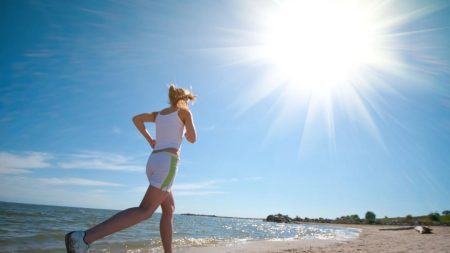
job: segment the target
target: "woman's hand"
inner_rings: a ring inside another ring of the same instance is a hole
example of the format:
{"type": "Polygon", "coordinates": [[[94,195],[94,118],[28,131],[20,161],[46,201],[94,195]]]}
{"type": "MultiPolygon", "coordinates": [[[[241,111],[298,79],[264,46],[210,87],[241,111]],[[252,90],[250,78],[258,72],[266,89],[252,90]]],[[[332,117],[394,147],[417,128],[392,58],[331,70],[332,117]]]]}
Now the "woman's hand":
{"type": "Polygon", "coordinates": [[[133,122],[138,130],[143,135],[150,145],[152,149],[154,149],[156,142],[151,136],[150,134],[145,127],[144,122],[155,122],[155,119],[157,114],[158,113],[155,112],[151,113],[145,113],[137,115],[133,117],[133,122]]]}
{"type": "Polygon", "coordinates": [[[150,145],[152,149],[154,149],[156,144],[156,141],[153,139],[152,138],[149,142],[150,145]]]}

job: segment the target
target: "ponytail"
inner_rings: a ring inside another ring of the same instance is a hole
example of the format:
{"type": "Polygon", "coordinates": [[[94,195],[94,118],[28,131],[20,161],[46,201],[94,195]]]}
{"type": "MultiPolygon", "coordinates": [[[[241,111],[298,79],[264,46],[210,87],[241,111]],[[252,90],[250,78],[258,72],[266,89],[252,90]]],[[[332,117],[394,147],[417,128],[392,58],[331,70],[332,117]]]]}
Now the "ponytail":
{"type": "Polygon", "coordinates": [[[195,95],[194,95],[189,91],[185,89],[176,87],[175,84],[170,84],[169,89],[169,103],[173,106],[179,107],[184,106],[182,107],[187,106],[187,102],[190,101],[195,101],[196,97],[195,95]]]}

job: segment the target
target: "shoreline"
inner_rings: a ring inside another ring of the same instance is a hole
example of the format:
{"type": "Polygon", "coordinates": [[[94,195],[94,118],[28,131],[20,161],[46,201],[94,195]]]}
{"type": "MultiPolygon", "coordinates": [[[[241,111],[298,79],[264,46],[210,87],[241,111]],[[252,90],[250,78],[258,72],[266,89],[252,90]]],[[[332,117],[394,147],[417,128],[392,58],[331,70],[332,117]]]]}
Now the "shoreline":
{"type": "Polygon", "coordinates": [[[242,243],[202,247],[196,247],[177,249],[173,252],[180,253],[236,253],[240,252],[253,253],[319,253],[350,252],[371,252],[375,253],[384,252],[426,252],[435,253],[450,252],[450,227],[442,226],[432,226],[433,234],[420,234],[413,230],[387,231],[380,231],[379,228],[385,228],[402,227],[400,226],[368,225],[344,225],[342,226],[360,229],[361,231],[358,237],[353,239],[343,240],[302,239],[298,240],[278,241],[251,241],[242,243]]]}
{"type": "Polygon", "coordinates": [[[310,239],[302,239],[300,240],[274,241],[267,241],[263,240],[255,241],[248,241],[240,243],[236,243],[203,247],[193,247],[177,249],[174,250],[175,253],[238,253],[242,252],[249,253],[263,253],[296,252],[292,250],[303,250],[298,252],[302,252],[305,250],[309,250],[316,247],[328,247],[341,241],[332,240],[310,239]]]}

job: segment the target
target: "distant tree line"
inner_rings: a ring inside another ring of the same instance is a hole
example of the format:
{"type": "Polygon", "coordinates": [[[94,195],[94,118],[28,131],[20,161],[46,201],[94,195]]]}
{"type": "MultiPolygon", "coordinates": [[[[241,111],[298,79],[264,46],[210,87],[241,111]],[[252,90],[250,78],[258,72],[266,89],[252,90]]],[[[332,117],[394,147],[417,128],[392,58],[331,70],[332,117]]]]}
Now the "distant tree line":
{"type": "Polygon", "coordinates": [[[428,215],[424,216],[418,216],[414,217],[409,214],[404,217],[399,217],[391,218],[385,217],[381,219],[377,219],[375,213],[371,211],[367,211],[363,220],[356,214],[348,215],[335,218],[337,219],[317,218],[307,218],[309,217],[302,218],[298,216],[292,218],[287,215],[280,214],[269,215],[264,221],[283,223],[324,223],[347,224],[368,224],[391,225],[450,225],[450,210],[446,210],[442,212],[442,215],[437,212],[433,212],[428,215]]]}

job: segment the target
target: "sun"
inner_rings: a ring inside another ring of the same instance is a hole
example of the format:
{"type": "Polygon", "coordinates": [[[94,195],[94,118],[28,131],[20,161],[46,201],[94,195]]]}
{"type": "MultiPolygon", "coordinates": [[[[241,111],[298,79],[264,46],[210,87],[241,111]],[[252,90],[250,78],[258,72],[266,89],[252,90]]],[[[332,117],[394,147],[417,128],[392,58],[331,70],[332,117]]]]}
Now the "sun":
{"type": "Polygon", "coordinates": [[[317,93],[329,92],[348,82],[358,71],[363,65],[372,65],[382,57],[382,52],[376,48],[380,45],[378,33],[378,29],[368,8],[359,4],[355,1],[317,1],[293,1],[280,3],[267,20],[266,25],[266,30],[263,34],[263,44],[261,53],[268,62],[273,65],[287,83],[295,88],[317,93]]]}
{"type": "Polygon", "coordinates": [[[223,42],[226,46],[217,48],[213,48],[213,52],[223,53],[227,67],[232,65],[257,67],[257,73],[247,89],[237,96],[235,106],[237,115],[241,115],[253,107],[261,105],[268,109],[263,111],[270,121],[267,139],[273,135],[288,136],[299,133],[300,154],[304,154],[316,147],[321,149],[328,146],[330,154],[335,151],[338,144],[337,136],[343,132],[352,137],[351,129],[364,132],[376,143],[385,148],[385,141],[378,123],[393,117],[386,108],[386,97],[404,96],[399,90],[435,84],[428,80],[428,75],[437,71],[448,73],[448,64],[439,57],[443,41],[441,31],[448,31],[448,25],[429,26],[425,20],[436,12],[449,7],[448,3],[419,4],[413,1],[359,0],[268,0],[270,1],[245,2],[242,19],[246,25],[242,28],[229,30],[230,36],[223,42]],[[262,100],[270,102],[262,104],[262,100]]]}

